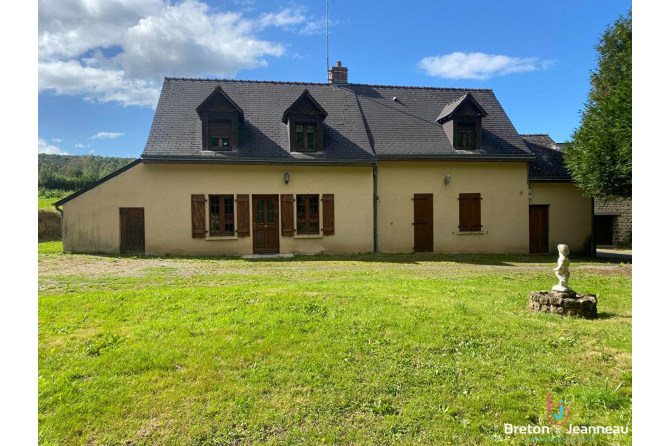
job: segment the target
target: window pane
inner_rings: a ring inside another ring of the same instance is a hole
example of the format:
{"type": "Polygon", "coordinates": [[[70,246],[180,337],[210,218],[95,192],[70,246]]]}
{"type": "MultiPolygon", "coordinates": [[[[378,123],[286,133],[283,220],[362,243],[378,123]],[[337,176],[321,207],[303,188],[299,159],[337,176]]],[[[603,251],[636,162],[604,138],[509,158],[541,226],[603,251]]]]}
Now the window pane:
{"type": "Polygon", "coordinates": [[[263,200],[262,200],[258,202],[257,207],[257,223],[260,224],[265,223],[264,214],[264,204],[263,200]]]}
{"type": "Polygon", "coordinates": [[[271,200],[267,200],[267,224],[271,224],[275,223],[275,218],[274,205],[272,201],[271,200]]]}
{"type": "Polygon", "coordinates": [[[210,138],[210,148],[217,148],[218,146],[218,138],[210,138]]]}
{"type": "Polygon", "coordinates": [[[315,147],[315,126],[313,125],[307,125],[306,127],[307,139],[307,143],[306,148],[312,151],[315,147]]]}
{"type": "Polygon", "coordinates": [[[296,141],[297,149],[301,151],[304,147],[304,140],[303,125],[299,124],[296,124],[296,141]]]}
{"type": "Polygon", "coordinates": [[[302,233],[306,232],[305,211],[305,195],[297,195],[296,200],[297,218],[297,222],[296,228],[298,233],[302,233]]]}
{"type": "Polygon", "coordinates": [[[229,234],[234,234],[234,200],[232,195],[226,195],[224,198],[224,233],[229,234]]]}
{"type": "Polygon", "coordinates": [[[218,195],[210,195],[210,234],[217,234],[221,233],[220,208],[220,201],[218,195]]]}
{"type": "Polygon", "coordinates": [[[465,133],[465,147],[473,147],[473,134],[471,133],[465,133]]]}
{"type": "Polygon", "coordinates": [[[319,210],[318,195],[314,195],[310,197],[310,205],[309,232],[314,233],[319,233],[319,210]]]}
{"type": "Polygon", "coordinates": [[[456,147],[463,147],[463,134],[461,133],[457,133],[456,138],[456,147]]]}

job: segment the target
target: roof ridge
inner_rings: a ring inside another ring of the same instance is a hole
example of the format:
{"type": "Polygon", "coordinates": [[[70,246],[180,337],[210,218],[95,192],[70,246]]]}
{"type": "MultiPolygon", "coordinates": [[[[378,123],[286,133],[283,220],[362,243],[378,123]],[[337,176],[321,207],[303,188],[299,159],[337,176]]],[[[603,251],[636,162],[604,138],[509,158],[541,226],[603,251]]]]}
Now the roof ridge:
{"type": "Polygon", "coordinates": [[[549,136],[549,134],[533,133],[525,134],[521,134],[521,133],[518,135],[523,137],[526,136],[549,136]]]}
{"type": "Polygon", "coordinates": [[[492,91],[492,88],[475,88],[453,87],[416,86],[406,85],[374,84],[358,83],[336,84],[332,84],[325,82],[288,81],[259,80],[237,79],[196,78],[192,77],[174,77],[166,76],[165,80],[197,81],[216,82],[236,82],[259,83],[281,84],[304,85],[318,85],[342,87],[348,85],[373,87],[392,88],[426,89],[437,90],[479,91],[492,91]]]}

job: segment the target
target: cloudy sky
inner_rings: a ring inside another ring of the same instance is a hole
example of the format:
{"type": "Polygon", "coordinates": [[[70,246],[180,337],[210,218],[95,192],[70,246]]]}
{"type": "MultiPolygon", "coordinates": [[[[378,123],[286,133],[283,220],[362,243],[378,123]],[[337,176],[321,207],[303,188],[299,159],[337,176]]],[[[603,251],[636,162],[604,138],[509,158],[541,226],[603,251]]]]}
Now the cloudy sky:
{"type": "MultiPolygon", "coordinates": [[[[143,150],[164,76],[323,82],[326,78],[325,43],[325,0],[282,1],[238,0],[227,1],[97,0],[40,0],[38,10],[39,152],[138,157],[143,150]]],[[[631,8],[631,1],[502,2],[498,1],[458,2],[416,1],[412,2],[335,0],[330,5],[330,44],[331,64],[340,59],[349,69],[350,82],[382,84],[492,88],[520,133],[549,133],[557,142],[567,140],[579,121],[579,112],[589,87],[589,70],[595,66],[596,53],[593,48],[606,25],[631,8]]]]}

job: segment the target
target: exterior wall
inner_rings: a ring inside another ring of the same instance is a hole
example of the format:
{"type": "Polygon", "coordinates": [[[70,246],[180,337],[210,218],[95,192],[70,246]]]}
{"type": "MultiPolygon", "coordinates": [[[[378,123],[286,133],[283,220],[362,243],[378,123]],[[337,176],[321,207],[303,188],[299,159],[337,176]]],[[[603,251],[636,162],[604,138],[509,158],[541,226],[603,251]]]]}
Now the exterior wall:
{"type": "Polygon", "coordinates": [[[632,198],[627,198],[607,197],[605,198],[596,198],[594,208],[595,212],[617,212],[620,214],[613,217],[613,242],[617,245],[632,244],[632,198]]]}
{"type": "Polygon", "coordinates": [[[572,253],[588,254],[590,250],[591,230],[591,199],[582,195],[582,194],[573,183],[547,183],[531,182],[530,186],[532,193],[528,204],[535,205],[549,205],[549,249],[551,253],[557,253],[557,244],[568,244],[572,253]]]}
{"type": "Polygon", "coordinates": [[[120,207],[143,207],[145,215],[145,251],[147,255],[232,255],[253,253],[253,237],[213,237],[206,239],[193,239],[191,233],[191,194],[249,194],[250,200],[254,194],[334,194],[335,208],[335,234],[331,236],[286,237],[279,235],[280,253],[318,253],[369,252],[373,250],[373,179],[371,166],[295,166],[187,164],[139,164],[64,204],[64,223],[63,246],[65,251],[84,253],[101,253],[118,254],[120,249],[120,207]],[[284,184],[283,176],[286,171],[291,175],[289,184],[284,184]]]}
{"type": "Polygon", "coordinates": [[[440,161],[424,162],[378,161],[378,217],[379,251],[389,253],[412,252],[414,243],[414,207],[412,199],[415,193],[433,193],[433,225],[434,253],[516,253],[527,254],[529,250],[529,234],[527,162],[445,162],[440,161]],[[459,234],[459,193],[481,193],[481,221],[483,226],[481,234],[459,234]],[[451,177],[450,183],[445,185],[444,180],[448,173],[451,177]]]}

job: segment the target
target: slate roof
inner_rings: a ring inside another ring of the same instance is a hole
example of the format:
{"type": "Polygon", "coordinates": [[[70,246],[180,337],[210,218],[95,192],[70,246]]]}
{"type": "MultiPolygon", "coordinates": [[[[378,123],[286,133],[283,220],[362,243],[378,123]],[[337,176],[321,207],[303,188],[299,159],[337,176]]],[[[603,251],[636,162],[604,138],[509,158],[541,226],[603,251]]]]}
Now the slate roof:
{"type": "Polygon", "coordinates": [[[572,181],[571,176],[564,163],[563,152],[563,144],[556,144],[548,134],[524,134],[520,135],[531,152],[535,155],[536,161],[529,164],[529,180],[549,180],[572,181]]]}
{"type": "Polygon", "coordinates": [[[142,159],[252,160],[268,162],[341,162],[374,163],[376,158],[500,158],[519,157],[523,159],[532,158],[532,154],[518,134],[491,89],[473,90],[446,88],[388,86],[361,84],[339,84],[199,79],[166,78],[162,90],[146,146],[142,155],[142,159]],[[244,112],[244,123],[240,126],[238,149],[230,152],[202,151],[201,123],[195,110],[212,92],[217,83],[244,112]],[[323,125],[324,151],[310,154],[290,152],[287,125],[281,122],[283,113],[306,89],[328,114],[323,125]],[[469,92],[488,114],[482,121],[483,136],[482,149],[472,151],[454,149],[436,120],[443,108],[469,92]]]}

